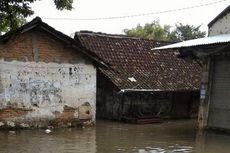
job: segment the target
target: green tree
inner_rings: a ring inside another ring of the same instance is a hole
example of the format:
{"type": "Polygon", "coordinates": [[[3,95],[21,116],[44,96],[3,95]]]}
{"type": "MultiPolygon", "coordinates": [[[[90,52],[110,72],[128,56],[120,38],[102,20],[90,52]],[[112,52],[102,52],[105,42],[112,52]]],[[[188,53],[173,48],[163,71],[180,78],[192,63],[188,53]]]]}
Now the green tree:
{"type": "Polygon", "coordinates": [[[183,41],[187,40],[200,38],[205,37],[206,33],[205,31],[200,31],[200,26],[194,27],[196,26],[190,25],[184,25],[180,23],[175,25],[176,26],[175,30],[172,31],[170,35],[170,40],[175,41],[183,41]]]}
{"type": "Polygon", "coordinates": [[[154,21],[151,23],[146,23],[142,28],[142,26],[138,24],[136,28],[129,29],[125,29],[123,30],[126,35],[136,37],[145,38],[155,40],[169,40],[170,30],[170,26],[168,25],[161,26],[159,22],[160,21],[154,21]]]}
{"type": "MultiPolygon", "coordinates": [[[[34,14],[34,13],[31,7],[30,8],[30,4],[38,0],[0,0],[0,30],[1,32],[5,32],[11,30],[13,30],[17,28],[26,22],[25,18],[34,14]]],[[[72,4],[73,4],[73,0],[53,0],[55,5],[58,10],[62,10],[64,9],[69,10],[73,9],[72,4]]]]}
{"type": "Polygon", "coordinates": [[[205,31],[200,31],[200,26],[196,27],[192,25],[184,25],[180,23],[175,25],[175,28],[172,32],[171,30],[172,26],[168,25],[160,25],[159,21],[153,21],[151,24],[147,23],[143,26],[139,25],[138,24],[136,28],[129,29],[125,29],[124,32],[126,35],[131,36],[137,37],[150,39],[155,40],[174,41],[182,41],[199,38],[205,37],[206,33],[205,31]]]}

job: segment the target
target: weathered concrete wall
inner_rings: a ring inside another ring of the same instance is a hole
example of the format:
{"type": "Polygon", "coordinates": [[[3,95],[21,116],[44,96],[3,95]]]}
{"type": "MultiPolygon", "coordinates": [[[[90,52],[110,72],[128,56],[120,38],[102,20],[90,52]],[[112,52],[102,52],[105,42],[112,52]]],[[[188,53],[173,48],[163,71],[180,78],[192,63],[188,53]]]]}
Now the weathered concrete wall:
{"type": "Polygon", "coordinates": [[[88,59],[78,52],[67,47],[44,32],[38,31],[32,31],[17,35],[4,44],[0,44],[0,98],[0,127],[40,127],[55,126],[59,127],[66,126],[77,126],[80,124],[92,124],[95,122],[96,98],[96,69],[88,59]]]}
{"type": "Polygon", "coordinates": [[[218,20],[210,27],[209,28],[209,36],[211,36],[223,34],[229,34],[230,32],[230,13],[227,14],[218,20]]]}
{"type": "MultiPolygon", "coordinates": [[[[1,112],[0,121],[0,125],[6,123],[11,126],[10,124],[18,124],[22,126],[33,126],[34,122],[41,120],[45,120],[49,121],[57,119],[69,121],[70,126],[71,121],[83,119],[95,120],[96,82],[96,70],[92,65],[76,64],[66,64],[46,63],[22,62],[14,61],[10,62],[0,61],[0,106],[1,112]]],[[[39,122],[38,126],[46,126],[47,123],[41,124],[39,122]]]]}

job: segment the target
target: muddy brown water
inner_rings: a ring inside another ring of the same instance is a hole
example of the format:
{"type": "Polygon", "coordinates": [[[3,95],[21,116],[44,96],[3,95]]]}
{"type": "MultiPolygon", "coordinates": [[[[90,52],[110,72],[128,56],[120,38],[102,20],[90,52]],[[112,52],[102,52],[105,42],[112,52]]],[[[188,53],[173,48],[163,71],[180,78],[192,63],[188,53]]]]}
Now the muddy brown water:
{"type": "Polygon", "coordinates": [[[216,133],[212,131],[206,132],[197,131],[195,127],[195,120],[167,121],[161,124],[138,125],[118,123],[116,122],[104,121],[98,120],[95,128],[71,129],[56,129],[48,134],[43,130],[28,130],[6,131],[0,131],[0,153],[230,153],[230,135],[221,133],[216,133]]]}

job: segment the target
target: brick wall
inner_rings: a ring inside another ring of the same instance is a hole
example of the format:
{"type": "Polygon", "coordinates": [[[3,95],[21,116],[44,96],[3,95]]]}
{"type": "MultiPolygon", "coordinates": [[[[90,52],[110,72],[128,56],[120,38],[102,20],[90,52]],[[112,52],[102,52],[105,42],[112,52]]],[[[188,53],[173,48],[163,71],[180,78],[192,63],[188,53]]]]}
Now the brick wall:
{"type": "Polygon", "coordinates": [[[6,60],[10,60],[31,61],[33,60],[32,45],[32,40],[31,33],[25,33],[25,34],[13,37],[11,40],[6,43],[2,44],[0,44],[0,50],[1,50],[0,54],[0,58],[4,58],[6,60]]]}
{"type": "Polygon", "coordinates": [[[12,128],[19,127],[23,128],[28,127],[67,126],[73,126],[81,124],[93,124],[95,120],[96,86],[96,69],[88,58],[78,51],[70,48],[52,36],[42,31],[37,31],[31,30],[31,31],[11,37],[9,41],[0,44],[0,124],[0,128],[12,128]]]}
{"type": "Polygon", "coordinates": [[[41,62],[47,62],[68,63],[74,63],[79,62],[79,59],[82,59],[82,55],[77,51],[69,48],[55,39],[50,36],[44,32],[36,31],[32,32],[23,33],[23,34],[12,37],[12,39],[6,43],[2,44],[0,44],[0,58],[3,58],[7,60],[29,61],[34,61],[33,44],[33,37],[35,37],[38,50],[38,60],[41,62]]]}

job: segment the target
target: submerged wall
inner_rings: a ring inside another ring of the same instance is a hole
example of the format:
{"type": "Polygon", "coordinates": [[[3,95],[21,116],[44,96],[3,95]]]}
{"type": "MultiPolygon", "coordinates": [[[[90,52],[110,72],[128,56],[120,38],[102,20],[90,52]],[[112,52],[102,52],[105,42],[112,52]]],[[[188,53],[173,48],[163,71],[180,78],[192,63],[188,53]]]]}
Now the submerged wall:
{"type": "Polygon", "coordinates": [[[118,120],[122,118],[140,118],[151,117],[172,118],[176,119],[183,118],[190,118],[197,117],[198,112],[199,94],[198,92],[176,93],[143,93],[130,93],[122,95],[114,94],[113,96],[110,94],[104,95],[104,97],[102,98],[97,97],[97,111],[97,116],[103,118],[118,120]],[[98,101],[101,99],[103,101],[98,101]]]}
{"type": "Polygon", "coordinates": [[[0,126],[8,126],[12,127],[16,126],[23,127],[37,126],[41,127],[49,125],[58,126],[73,126],[82,120],[89,120],[94,121],[95,119],[96,83],[95,69],[92,65],[74,64],[67,64],[45,63],[23,62],[14,61],[10,62],[0,61],[0,126]]]}
{"type": "Polygon", "coordinates": [[[0,44],[0,98],[0,128],[9,128],[45,127],[49,126],[62,127],[76,126],[86,124],[95,124],[96,96],[96,68],[88,59],[77,51],[69,48],[44,32],[38,31],[31,31],[16,36],[5,43],[0,44]]]}
{"type": "Polygon", "coordinates": [[[102,118],[116,120],[120,120],[123,118],[138,118],[154,116],[164,118],[177,118],[175,119],[184,118],[190,118],[197,117],[198,113],[199,97],[199,91],[175,92],[136,92],[117,94],[120,90],[114,86],[112,82],[105,78],[101,75],[97,75],[97,117],[102,118]]]}
{"type": "MultiPolygon", "coordinates": [[[[96,82],[96,77],[95,75],[96,71],[94,67],[90,65],[76,64],[37,63],[31,62],[22,62],[14,61],[10,62],[0,61],[0,113],[0,126],[6,125],[11,126],[17,124],[20,126],[47,126],[49,122],[54,122],[61,120],[70,126],[76,121],[83,119],[89,119],[93,121],[95,120],[96,82]],[[45,123],[34,123],[41,120],[45,123]]],[[[57,122],[56,124],[61,124],[57,122]]]]}

